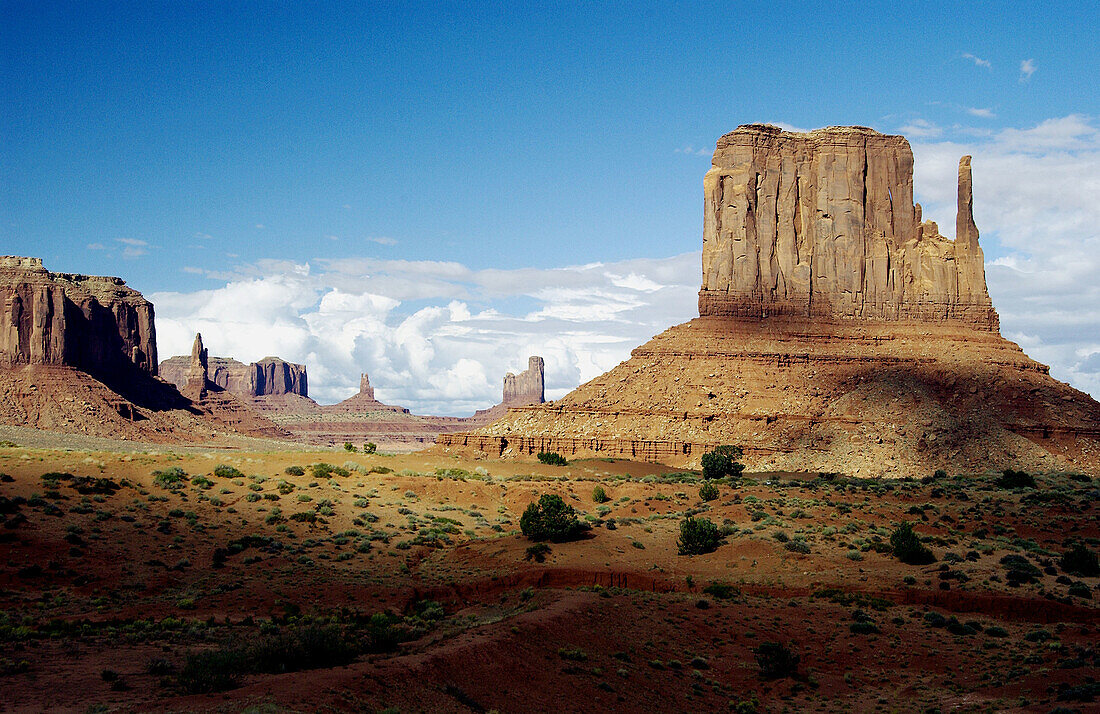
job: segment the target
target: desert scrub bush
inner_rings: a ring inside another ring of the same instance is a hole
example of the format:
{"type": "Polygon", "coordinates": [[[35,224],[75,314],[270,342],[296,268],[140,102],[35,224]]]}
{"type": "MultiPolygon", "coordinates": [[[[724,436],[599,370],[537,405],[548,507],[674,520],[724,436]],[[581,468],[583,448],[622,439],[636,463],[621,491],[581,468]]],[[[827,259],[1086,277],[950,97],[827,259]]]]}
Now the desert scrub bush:
{"type": "Polygon", "coordinates": [[[287,467],[284,471],[285,475],[298,476],[302,476],[306,473],[302,466],[294,465],[287,467]]]}
{"type": "Polygon", "coordinates": [[[559,454],[555,452],[541,452],[537,454],[537,459],[544,464],[558,466],[564,466],[568,465],[567,460],[559,454]]]}
{"type": "Polygon", "coordinates": [[[1006,581],[1012,587],[1017,587],[1022,584],[1036,582],[1043,576],[1042,571],[1024,556],[1017,554],[1008,554],[1001,558],[1000,562],[1006,569],[1006,581]]]}
{"type": "Polygon", "coordinates": [[[534,541],[563,542],[577,537],[589,527],[580,522],[573,507],[566,504],[560,496],[552,494],[543,494],[538,501],[530,503],[521,516],[520,525],[523,535],[534,541]]]}
{"type": "Polygon", "coordinates": [[[722,445],[717,447],[711,452],[704,454],[701,460],[701,469],[702,477],[706,480],[725,478],[735,479],[740,477],[745,467],[737,460],[744,454],[740,447],[732,445],[722,445]]]}
{"type": "Polygon", "coordinates": [[[680,535],[677,542],[679,555],[695,555],[709,553],[717,549],[721,539],[717,526],[708,519],[689,516],[680,523],[680,535]]]}
{"type": "Polygon", "coordinates": [[[758,665],[760,675],[763,679],[772,680],[796,676],[800,659],[799,655],[795,654],[779,642],[765,642],[753,650],[754,656],[758,665]]]}
{"type": "Polygon", "coordinates": [[[244,474],[234,467],[223,464],[215,467],[213,473],[216,477],[228,479],[239,478],[243,478],[244,474]]]}
{"type": "Polygon", "coordinates": [[[532,560],[539,563],[544,562],[546,555],[549,554],[551,550],[549,546],[545,543],[540,542],[526,548],[525,560],[532,560]]]}
{"type": "Polygon", "coordinates": [[[352,452],[358,452],[358,448],[351,442],[345,442],[343,446],[344,446],[345,451],[352,452]]]}
{"type": "Polygon", "coordinates": [[[346,477],[350,476],[350,472],[346,469],[335,465],[323,462],[319,462],[310,466],[310,472],[312,477],[318,479],[328,479],[334,476],[346,477]]]}
{"type": "Polygon", "coordinates": [[[363,446],[362,450],[364,454],[373,454],[377,452],[377,444],[373,442],[367,441],[363,446]]]}
{"type": "Polygon", "coordinates": [[[732,599],[740,595],[740,590],[728,583],[721,581],[714,581],[703,588],[703,592],[712,596],[720,600],[732,599]]]}
{"type": "Polygon", "coordinates": [[[176,489],[181,487],[188,475],[179,467],[170,467],[166,469],[153,472],[154,480],[154,484],[162,488],[169,489],[176,489]]]}
{"type": "Polygon", "coordinates": [[[1005,469],[1000,477],[994,483],[999,487],[1008,489],[1023,488],[1036,488],[1036,483],[1034,477],[1023,471],[1017,471],[1010,469],[1005,469]]]}
{"type": "Polygon", "coordinates": [[[316,523],[317,515],[315,511],[308,511],[298,512],[291,515],[290,520],[297,522],[303,522],[312,524],[316,523]]]}
{"type": "Polygon", "coordinates": [[[246,502],[255,502],[261,500],[261,496],[258,494],[253,492],[249,492],[245,497],[246,502]]]}
{"type": "Polygon", "coordinates": [[[1100,560],[1095,552],[1090,550],[1081,542],[1077,542],[1060,557],[1059,564],[1063,571],[1081,577],[1093,577],[1100,576],[1100,560]]]}
{"type": "Polygon", "coordinates": [[[930,549],[923,545],[909,522],[903,522],[895,528],[890,537],[890,541],[892,553],[902,562],[913,565],[923,565],[935,562],[935,558],[930,549]]]}
{"type": "Polygon", "coordinates": [[[191,484],[203,490],[210,490],[214,485],[214,481],[204,476],[200,475],[191,479],[191,484]]]}
{"type": "Polygon", "coordinates": [[[579,648],[571,648],[561,647],[557,653],[561,659],[572,661],[586,661],[588,657],[587,653],[583,650],[579,648]]]}
{"type": "Polygon", "coordinates": [[[592,497],[593,502],[600,504],[605,503],[611,500],[606,491],[602,486],[598,485],[593,488],[592,497]]]}
{"type": "Polygon", "coordinates": [[[707,482],[700,487],[699,494],[700,499],[706,502],[716,500],[720,495],[718,487],[714,484],[707,482]]]}
{"type": "Polygon", "coordinates": [[[809,544],[804,540],[797,538],[783,544],[785,549],[791,552],[802,554],[809,554],[811,551],[809,544]]]}

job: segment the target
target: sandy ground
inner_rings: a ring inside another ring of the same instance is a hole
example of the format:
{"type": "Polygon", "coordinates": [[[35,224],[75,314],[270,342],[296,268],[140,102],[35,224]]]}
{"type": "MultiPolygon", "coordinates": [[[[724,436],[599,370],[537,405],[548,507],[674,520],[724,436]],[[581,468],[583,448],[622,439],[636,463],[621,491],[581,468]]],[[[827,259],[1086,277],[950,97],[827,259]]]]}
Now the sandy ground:
{"type": "Polygon", "coordinates": [[[1063,573],[1058,560],[1074,541],[1100,547],[1096,481],[1039,473],[1036,489],[1000,489],[991,474],[969,474],[930,481],[821,480],[810,474],[758,474],[720,487],[717,500],[701,501],[699,475],[650,463],[588,459],[559,468],[522,460],[475,460],[432,453],[378,454],[294,450],[302,447],[252,439],[198,448],[135,444],[3,429],[0,450],[0,564],[0,711],[502,711],[1007,711],[1096,710],[1098,579],[1063,573]],[[223,691],[196,694],[185,678],[190,654],[238,648],[311,625],[337,628],[365,646],[337,665],[308,660],[289,672],[244,671],[223,691]],[[518,524],[526,506],[546,492],[561,495],[592,528],[579,540],[551,545],[542,563],[531,558],[518,524]],[[691,513],[724,527],[724,542],[712,553],[687,557],[676,552],[680,522],[691,513]],[[888,552],[891,531],[910,520],[937,558],[929,565],[904,565],[888,552]],[[780,643],[799,658],[793,675],[766,680],[754,653],[764,642],[780,643]],[[1033,571],[1027,583],[1010,582],[1005,555],[1023,559],[1033,571]],[[383,647],[369,616],[385,612],[397,640],[383,647]],[[594,487],[606,490],[607,502],[593,501],[594,487]],[[186,474],[173,484],[163,474],[186,474]]]}

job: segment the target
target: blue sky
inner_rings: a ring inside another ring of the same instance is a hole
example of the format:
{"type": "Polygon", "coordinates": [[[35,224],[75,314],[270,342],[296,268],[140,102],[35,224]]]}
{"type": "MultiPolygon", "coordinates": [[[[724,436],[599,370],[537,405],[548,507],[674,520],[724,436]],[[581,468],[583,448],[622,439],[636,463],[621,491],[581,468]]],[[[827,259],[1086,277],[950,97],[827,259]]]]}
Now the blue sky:
{"type": "MultiPolygon", "coordinates": [[[[698,250],[701,237],[701,182],[717,137],[743,123],[769,121],[800,128],[855,123],[909,136],[918,159],[917,198],[947,208],[932,175],[922,187],[922,150],[940,170],[956,148],[975,152],[976,213],[988,258],[1018,270],[1034,257],[1023,239],[1002,236],[991,197],[982,197],[982,151],[1006,146],[1012,136],[1070,117],[1075,124],[1050,124],[1059,141],[1021,159],[1046,161],[1064,154],[1088,165],[1100,112],[1099,7],[1090,4],[954,3],[837,8],[832,3],[630,4],[596,3],[28,3],[3,1],[0,12],[0,252],[42,256],[53,270],[117,274],[148,295],[167,294],[166,357],[194,324],[195,297],[308,264],[315,277],[327,268],[353,283],[341,261],[362,261],[360,280],[374,285],[383,264],[390,281],[373,293],[397,300],[377,329],[397,331],[411,315],[458,299],[475,312],[504,311],[526,320],[553,301],[553,294],[495,293],[476,279],[424,294],[398,284],[424,278],[423,261],[448,261],[470,270],[545,271],[593,263],[669,259],[698,250]]],[[[501,364],[525,365],[524,349],[549,349],[536,331],[505,356],[480,361],[484,384],[446,401],[395,390],[391,396],[441,411],[463,411],[497,392],[501,364]]],[[[341,348],[340,369],[387,369],[350,341],[343,348],[314,344],[289,357],[321,363],[341,348]]],[[[574,384],[619,354],[612,350],[599,359],[565,355],[560,370],[574,384]]],[[[324,278],[289,304],[300,318],[335,288],[324,278]]],[[[359,382],[331,365],[332,400],[359,382]]],[[[617,336],[620,352],[653,326],[646,320],[638,333],[617,336]]],[[[408,366],[394,365],[393,382],[417,380],[408,366]]],[[[436,351],[426,368],[458,369],[436,351]]],[[[1091,359],[1090,347],[1075,343],[1078,363],[1091,359]]],[[[950,229],[954,213],[932,216],[950,229]]]]}

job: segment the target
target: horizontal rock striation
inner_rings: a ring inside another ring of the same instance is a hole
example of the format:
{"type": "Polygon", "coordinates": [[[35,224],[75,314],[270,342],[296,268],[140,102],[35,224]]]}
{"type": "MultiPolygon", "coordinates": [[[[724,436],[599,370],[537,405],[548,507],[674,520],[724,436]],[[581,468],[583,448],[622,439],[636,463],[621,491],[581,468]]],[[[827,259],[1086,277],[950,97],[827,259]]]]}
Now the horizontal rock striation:
{"type": "Polygon", "coordinates": [[[833,319],[955,321],[991,331],[999,327],[986,287],[983,258],[973,217],[970,157],[963,157],[959,165],[957,237],[955,242],[941,236],[935,223],[921,221],[921,208],[913,203],[913,155],[905,137],[884,135],[864,127],[832,127],[807,133],[791,133],[766,125],[746,125],[720,138],[704,182],[705,202],[700,315],[764,318],[774,315],[802,315],[833,319]]]}
{"type": "Polygon", "coordinates": [[[151,375],[157,375],[157,358],[153,305],[119,278],[48,272],[38,258],[3,256],[0,260],[0,366],[43,365],[69,366],[96,374],[112,374],[135,367],[151,375]]]}

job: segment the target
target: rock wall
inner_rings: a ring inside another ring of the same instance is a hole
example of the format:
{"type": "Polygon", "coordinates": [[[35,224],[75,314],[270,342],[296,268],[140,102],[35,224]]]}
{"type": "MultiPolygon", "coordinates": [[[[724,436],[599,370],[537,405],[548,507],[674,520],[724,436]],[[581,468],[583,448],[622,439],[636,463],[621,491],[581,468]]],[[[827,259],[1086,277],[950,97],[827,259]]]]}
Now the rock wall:
{"type": "Polygon", "coordinates": [[[843,319],[950,321],[993,331],[1000,326],[986,289],[983,257],[973,219],[970,157],[963,157],[959,165],[957,238],[954,242],[940,235],[934,222],[922,223],[920,206],[913,203],[913,156],[905,137],[884,135],[864,127],[831,127],[806,133],[786,132],[770,125],[744,125],[720,138],[704,182],[705,202],[702,286],[699,295],[699,314],[759,318],[784,314],[843,319]]]}
{"type": "MultiPolygon", "coordinates": [[[[208,378],[209,382],[235,395],[243,397],[256,397],[270,395],[296,394],[304,397],[308,397],[308,387],[306,366],[287,362],[276,357],[267,357],[255,363],[245,364],[234,359],[221,357],[208,357],[208,378]]],[[[177,356],[161,362],[160,373],[163,378],[175,384],[182,390],[187,383],[187,374],[191,361],[189,357],[177,356]]]]}
{"type": "Polygon", "coordinates": [[[151,375],[158,374],[153,305],[119,278],[48,272],[38,258],[3,256],[0,260],[0,366],[35,365],[53,365],[68,366],[95,373],[112,373],[135,366],[151,375]]]}
{"type": "Polygon", "coordinates": [[[502,402],[506,406],[536,404],[545,402],[544,393],[544,361],[542,357],[536,356],[530,356],[528,369],[517,375],[509,372],[504,376],[502,402]]]}

